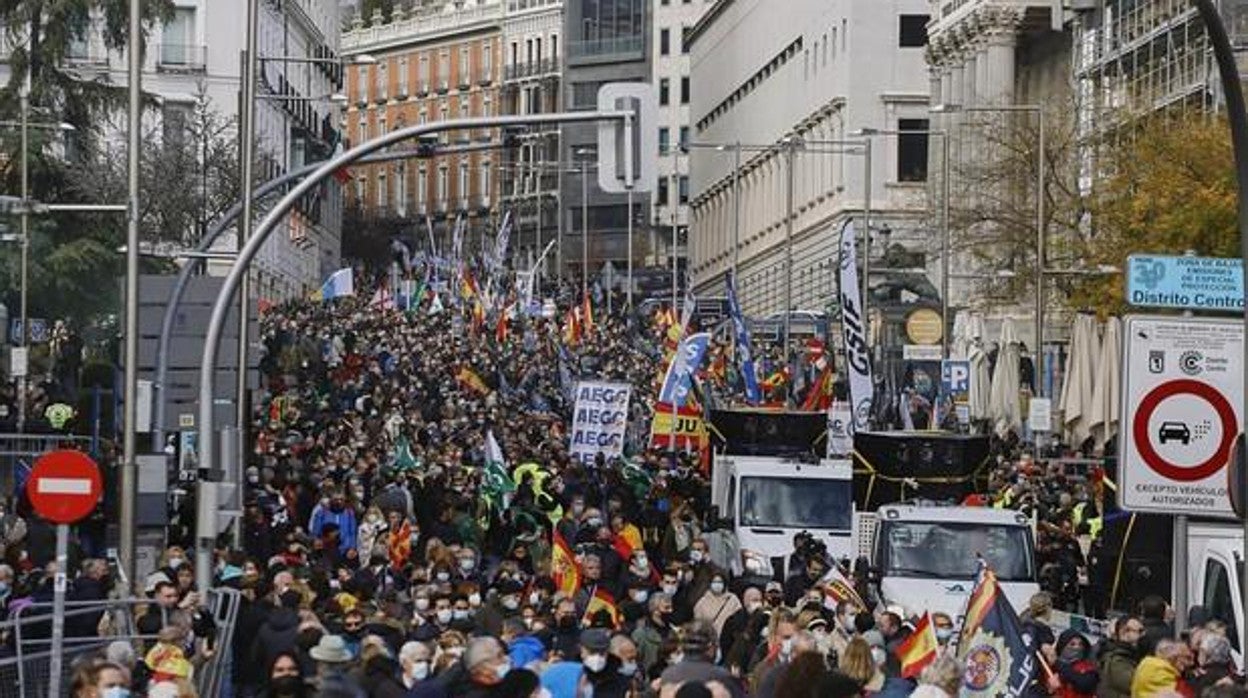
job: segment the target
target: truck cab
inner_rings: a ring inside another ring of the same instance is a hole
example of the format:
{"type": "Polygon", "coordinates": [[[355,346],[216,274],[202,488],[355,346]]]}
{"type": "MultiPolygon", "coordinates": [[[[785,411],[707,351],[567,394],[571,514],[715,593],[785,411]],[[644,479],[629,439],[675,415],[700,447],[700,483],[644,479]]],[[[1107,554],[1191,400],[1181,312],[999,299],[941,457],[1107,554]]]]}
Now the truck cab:
{"type": "Polygon", "coordinates": [[[721,531],[727,539],[721,542],[717,562],[726,566],[735,574],[769,574],[778,570],[785,574],[787,559],[794,549],[794,536],[805,531],[826,544],[828,553],[835,558],[852,556],[854,517],[852,467],[850,461],[826,459],[804,462],[798,459],[764,456],[738,456],[716,455],[712,476],[712,503],[720,513],[721,531]]]}
{"type": "Polygon", "coordinates": [[[1026,609],[1031,596],[1039,591],[1034,560],[1034,538],[1030,521],[1019,512],[986,508],[928,505],[886,505],[877,510],[873,555],[873,566],[879,579],[879,592],[885,603],[899,605],[909,613],[945,612],[958,623],[974,585],[982,558],[993,571],[1011,605],[1018,612],[1026,609]]]}
{"type": "Polygon", "coordinates": [[[1188,605],[1202,604],[1211,616],[1228,624],[1227,632],[1237,663],[1242,666],[1244,635],[1244,610],[1242,604],[1242,590],[1244,579],[1244,531],[1237,524],[1193,523],[1188,528],[1188,605]]]}

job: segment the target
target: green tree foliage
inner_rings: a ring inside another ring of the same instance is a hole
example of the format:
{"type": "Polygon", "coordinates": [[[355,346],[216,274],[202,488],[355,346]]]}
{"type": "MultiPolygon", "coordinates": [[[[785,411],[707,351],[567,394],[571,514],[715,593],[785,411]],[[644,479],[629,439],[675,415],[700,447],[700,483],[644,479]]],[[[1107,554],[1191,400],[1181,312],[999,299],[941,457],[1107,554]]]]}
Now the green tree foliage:
{"type": "MultiPolygon", "coordinates": [[[[1157,116],[1138,124],[1130,131],[1116,134],[1116,141],[1100,147],[1103,175],[1089,200],[1092,226],[1082,246],[1089,265],[1111,265],[1125,270],[1128,255],[1141,253],[1180,254],[1190,250],[1204,256],[1239,257],[1234,159],[1226,120],[1197,114],[1184,116],[1157,116]]],[[[1072,287],[1072,303],[1114,313],[1124,308],[1124,284],[1120,274],[1084,281],[1072,287]]]]}

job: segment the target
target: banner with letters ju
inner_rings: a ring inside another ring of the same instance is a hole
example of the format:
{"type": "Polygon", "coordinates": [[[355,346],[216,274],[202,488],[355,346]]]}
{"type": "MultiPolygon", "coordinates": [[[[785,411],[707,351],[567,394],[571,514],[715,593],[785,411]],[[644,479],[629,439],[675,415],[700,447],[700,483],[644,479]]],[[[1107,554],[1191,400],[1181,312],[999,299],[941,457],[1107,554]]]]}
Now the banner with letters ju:
{"type": "Polygon", "coordinates": [[[573,458],[583,463],[590,463],[598,453],[603,453],[607,459],[622,455],[628,422],[631,388],[630,384],[599,381],[582,381],[577,382],[575,394],[575,407],[570,434],[569,452],[573,458]]]}

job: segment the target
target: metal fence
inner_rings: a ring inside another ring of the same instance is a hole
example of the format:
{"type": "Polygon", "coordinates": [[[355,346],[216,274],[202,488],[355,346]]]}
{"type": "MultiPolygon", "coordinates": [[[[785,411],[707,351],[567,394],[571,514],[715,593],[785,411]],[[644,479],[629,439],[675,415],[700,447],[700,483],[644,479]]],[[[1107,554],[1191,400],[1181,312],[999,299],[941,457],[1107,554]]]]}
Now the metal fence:
{"type": "Polygon", "coordinates": [[[60,434],[0,433],[0,491],[13,492],[15,473],[19,472],[18,465],[22,461],[28,469],[40,455],[54,450],[68,448],[90,452],[96,447],[92,437],[60,434]]]}
{"type": "MultiPolygon", "coordinates": [[[[140,662],[157,637],[151,635],[140,635],[134,622],[144,609],[153,607],[150,599],[129,598],[81,602],[66,601],[66,634],[60,654],[62,659],[58,695],[69,695],[73,672],[81,662],[102,655],[111,643],[121,641],[132,645],[140,662]],[[74,634],[75,625],[99,618],[104,619],[96,626],[101,631],[93,635],[74,634]]],[[[59,651],[52,646],[52,601],[29,604],[19,608],[10,620],[0,623],[0,698],[29,698],[53,695],[53,658],[59,651]]],[[[226,695],[225,686],[230,681],[231,655],[230,650],[241,598],[237,590],[210,590],[206,605],[216,624],[215,651],[209,659],[195,669],[194,680],[199,695],[205,697],[226,695]]]]}

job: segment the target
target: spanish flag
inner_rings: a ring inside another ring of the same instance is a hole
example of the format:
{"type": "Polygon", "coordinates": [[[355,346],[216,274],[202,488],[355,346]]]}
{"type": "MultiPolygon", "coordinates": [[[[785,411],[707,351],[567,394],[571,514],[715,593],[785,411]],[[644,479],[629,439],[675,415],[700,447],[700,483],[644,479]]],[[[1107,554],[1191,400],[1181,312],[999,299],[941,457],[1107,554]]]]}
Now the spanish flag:
{"type": "Polygon", "coordinates": [[[456,374],[456,380],[463,386],[479,394],[484,395],[490,393],[489,389],[479,375],[467,366],[462,366],[456,374]]]}
{"type": "Polygon", "coordinates": [[[475,279],[472,274],[471,270],[465,267],[462,273],[461,280],[461,297],[467,300],[473,299],[479,295],[478,288],[475,279]]]}
{"type": "Polygon", "coordinates": [[[592,331],[594,327],[593,315],[592,310],[592,305],[588,294],[586,294],[583,300],[583,316],[582,314],[583,331],[587,333],[592,331]]]}
{"type": "Polygon", "coordinates": [[[552,577],[559,592],[570,598],[576,594],[580,587],[580,573],[578,565],[571,549],[561,534],[555,529],[552,542],[552,577]]]}
{"type": "Polygon", "coordinates": [[[939,647],[929,613],[925,613],[912,634],[896,648],[896,653],[901,663],[901,676],[908,679],[918,676],[922,670],[936,659],[939,647]]]}
{"type": "Polygon", "coordinates": [[[585,627],[591,626],[593,618],[601,611],[605,611],[611,616],[613,627],[618,628],[621,622],[621,617],[614,598],[610,592],[599,586],[589,600],[586,609],[582,622],[585,627]]]}
{"type": "Polygon", "coordinates": [[[577,314],[575,310],[570,310],[566,316],[563,331],[563,338],[565,346],[573,347],[579,343],[581,336],[580,324],[577,318],[577,314]]]}

